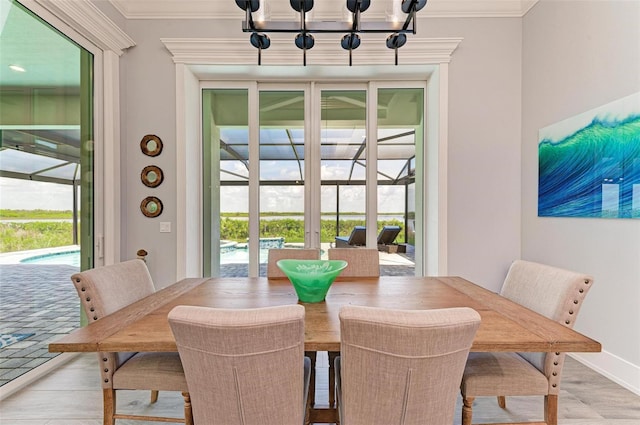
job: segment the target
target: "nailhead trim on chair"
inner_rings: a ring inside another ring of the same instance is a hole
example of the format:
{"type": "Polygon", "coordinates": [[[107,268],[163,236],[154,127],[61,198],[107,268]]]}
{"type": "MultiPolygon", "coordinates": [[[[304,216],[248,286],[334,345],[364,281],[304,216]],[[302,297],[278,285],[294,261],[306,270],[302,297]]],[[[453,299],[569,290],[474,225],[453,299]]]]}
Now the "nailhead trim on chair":
{"type": "MultiPolygon", "coordinates": [[[[108,384],[111,382],[112,374],[111,370],[114,369],[115,361],[115,354],[100,353],[100,356],[106,367],[101,370],[101,374],[103,379],[104,384],[108,384]]],[[[91,294],[87,290],[86,286],[81,286],[80,290],[87,295],[81,299],[90,312],[95,312],[95,307],[91,303],[91,294]]],[[[93,315],[92,320],[96,322],[99,318],[98,315],[93,315]]],[[[74,280],[78,283],[82,283],[82,278],[77,278],[74,280]]]]}
{"type": "MultiPolygon", "coordinates": [[[[564,358],[564,354],[556,351],[555,357],[551,365],[549,380],[552,389],[557,389],[560,381],[561,375],[561,368],[564,358]]],[[[580,303],[584,298],[586,296],[584,288],[579,288],[578,293],[569,307],[567,311],[567,316],[565,317],[564,324],[569,327],[572,327],[572,316],[577,312],[581,305],[580,303]]],[[[591,283],[589,279],[585,279],[583,284],[588,285],[591,283]]],[[[555,391],[550,391],[550,394],[557,393],[557,390],[555,391]]],[[[550,356],[551,354],[546,355],[550,356]]]]}

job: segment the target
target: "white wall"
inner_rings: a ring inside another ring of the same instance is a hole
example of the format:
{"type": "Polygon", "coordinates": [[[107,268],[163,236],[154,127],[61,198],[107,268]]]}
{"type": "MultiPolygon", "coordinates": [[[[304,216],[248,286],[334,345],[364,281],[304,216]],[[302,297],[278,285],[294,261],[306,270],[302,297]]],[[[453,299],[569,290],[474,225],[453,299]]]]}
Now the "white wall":
{"type": "Polygon", "coordinates": [[[495,291],[499,290],[511,262],[520,257],[520,190],[521,48],[522,19],[518,18],[483,18],[479,19],[427,19],[420,25],[429,37],[457,36],[465,38],[452,56],[449,71],[449,87],[448,240],[448,274],[462,276],[495,291]]]}
{"type": "Polygon", "coordinates": [[[135,258],[137,250],[143,248],[148,252],[147,263],[157,288],[176,282],[176,204],[177,192],[191,189],[176,187],[176,90],[175,67],[170,54],[159,39],[163,37],[210,37],[215,35],[213,28],[221,28],[205,20],[178,21],[156,20],[128,20],[124,29],[136,42],[136,46],[128,50],[121,58],[122,144],[121,148],[122,170],[122,221],[123,225],[122,244],[123,259],[135,258]],[[140,172],[145,165],[156,165],[163,169],[165,180],[158,188],[147,188],[140,182],[140,172]],[[156,157],[147,157],[140,152],[140,141],[145,134],[155,134],[162,139],[164,146],[162,153],[156,157]],[[164,210],[158,218],[146,218],[140,211],[140,202],[147,196],[157,196],[163,202],[164,210]],[[160,222],[171,222],[172,233],[159,233],[160,222]]]}
{"type": "Polygon", "coordinates": [[[602,343],[604,353],[579,355],[580,359],[608,373],[619,382],[640,393],[640,221],[628,219],[537,218],[537,151],[538,129],[640,91],[640,1],[541,1],[524,17],[523,36],[522,168],[522,252],[523,258],[589,273],[594,276],[595,284],[584,305],[575,328],[602,343]]]}

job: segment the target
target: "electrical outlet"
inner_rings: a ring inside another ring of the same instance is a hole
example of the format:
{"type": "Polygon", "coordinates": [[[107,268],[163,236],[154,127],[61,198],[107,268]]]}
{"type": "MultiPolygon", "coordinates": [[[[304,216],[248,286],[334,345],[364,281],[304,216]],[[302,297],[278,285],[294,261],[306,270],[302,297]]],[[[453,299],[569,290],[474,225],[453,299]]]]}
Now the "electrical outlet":
{"type": "Polygon", "coordinates": [[[171,222],[160,222],[160,232],[163,233],[170,233],[171,231],[171,222]]]}

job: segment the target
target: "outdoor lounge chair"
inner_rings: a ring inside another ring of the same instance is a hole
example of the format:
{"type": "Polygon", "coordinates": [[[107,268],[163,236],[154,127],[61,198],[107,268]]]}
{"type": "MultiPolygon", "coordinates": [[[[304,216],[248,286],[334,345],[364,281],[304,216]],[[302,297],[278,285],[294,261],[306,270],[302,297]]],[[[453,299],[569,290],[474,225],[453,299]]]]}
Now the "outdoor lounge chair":
{"type": "Polygon", "coordinates": [[[349,236],[335,236],[335,248],[345,248],[359,246],[366,246],[366,226],[355,226],[349,236]]]}
{"type": "Polygon", "coordinates": [[[389,225],[383,227],[380,232],[377,239],[377,245],[388,245],[393,244],[396,238],[401,230],[401,226],[389,225]]]}
{"type": "Polygon", "coordinates": [[[391,225],[385,225],[381,230],[377,238],[377,243],[378,251],[393,253],[398,252],[405,252],[404,248],[393,243],[401,230],[401,226],[391,225]]]}

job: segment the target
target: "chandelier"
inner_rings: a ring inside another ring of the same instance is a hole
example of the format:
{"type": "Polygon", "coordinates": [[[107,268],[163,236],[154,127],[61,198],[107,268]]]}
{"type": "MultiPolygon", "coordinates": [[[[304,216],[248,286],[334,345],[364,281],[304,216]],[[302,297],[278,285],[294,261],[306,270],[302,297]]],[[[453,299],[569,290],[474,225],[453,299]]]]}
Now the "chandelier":
{"type": "Polygon", "coordinates": [[[427,0],[396,0],[400,5],[400,10],[407,16],[403,22],[369,21],[361,22],[361,16],[369,7],[372,0],[346,0],[346,5],[349,15],[349,19],[344,21],[333,21],[307,22],[307,14],[314,7],[314,0],[290,0],[290,5],[299,15],[299,21],[264,21],[254,18],[254,14],[258,11],[265,0],[236,0],[236,4],[247,14],[243,24],[242,31],[251,33],[250,42],[258,51],[258,65],[261,65],[261,52],[270,47],[270,39],[265,33],[271,32],[280,33],[296,33],[294,44],[303,51],[303,65],[306,66],[306,52],[314,46],[314,40],[313,33],[344,33],[340,43],[341,47],[349,52],[349,65],[352,66],[352,51],[359,47],[361,43],[360,33],[389,33],[386,42],[386,46],[395,51],[395,65],[398,65],[398,49],[407,42],[406,33],[416,34],[416,13],[426,5],[427,0]]]}

